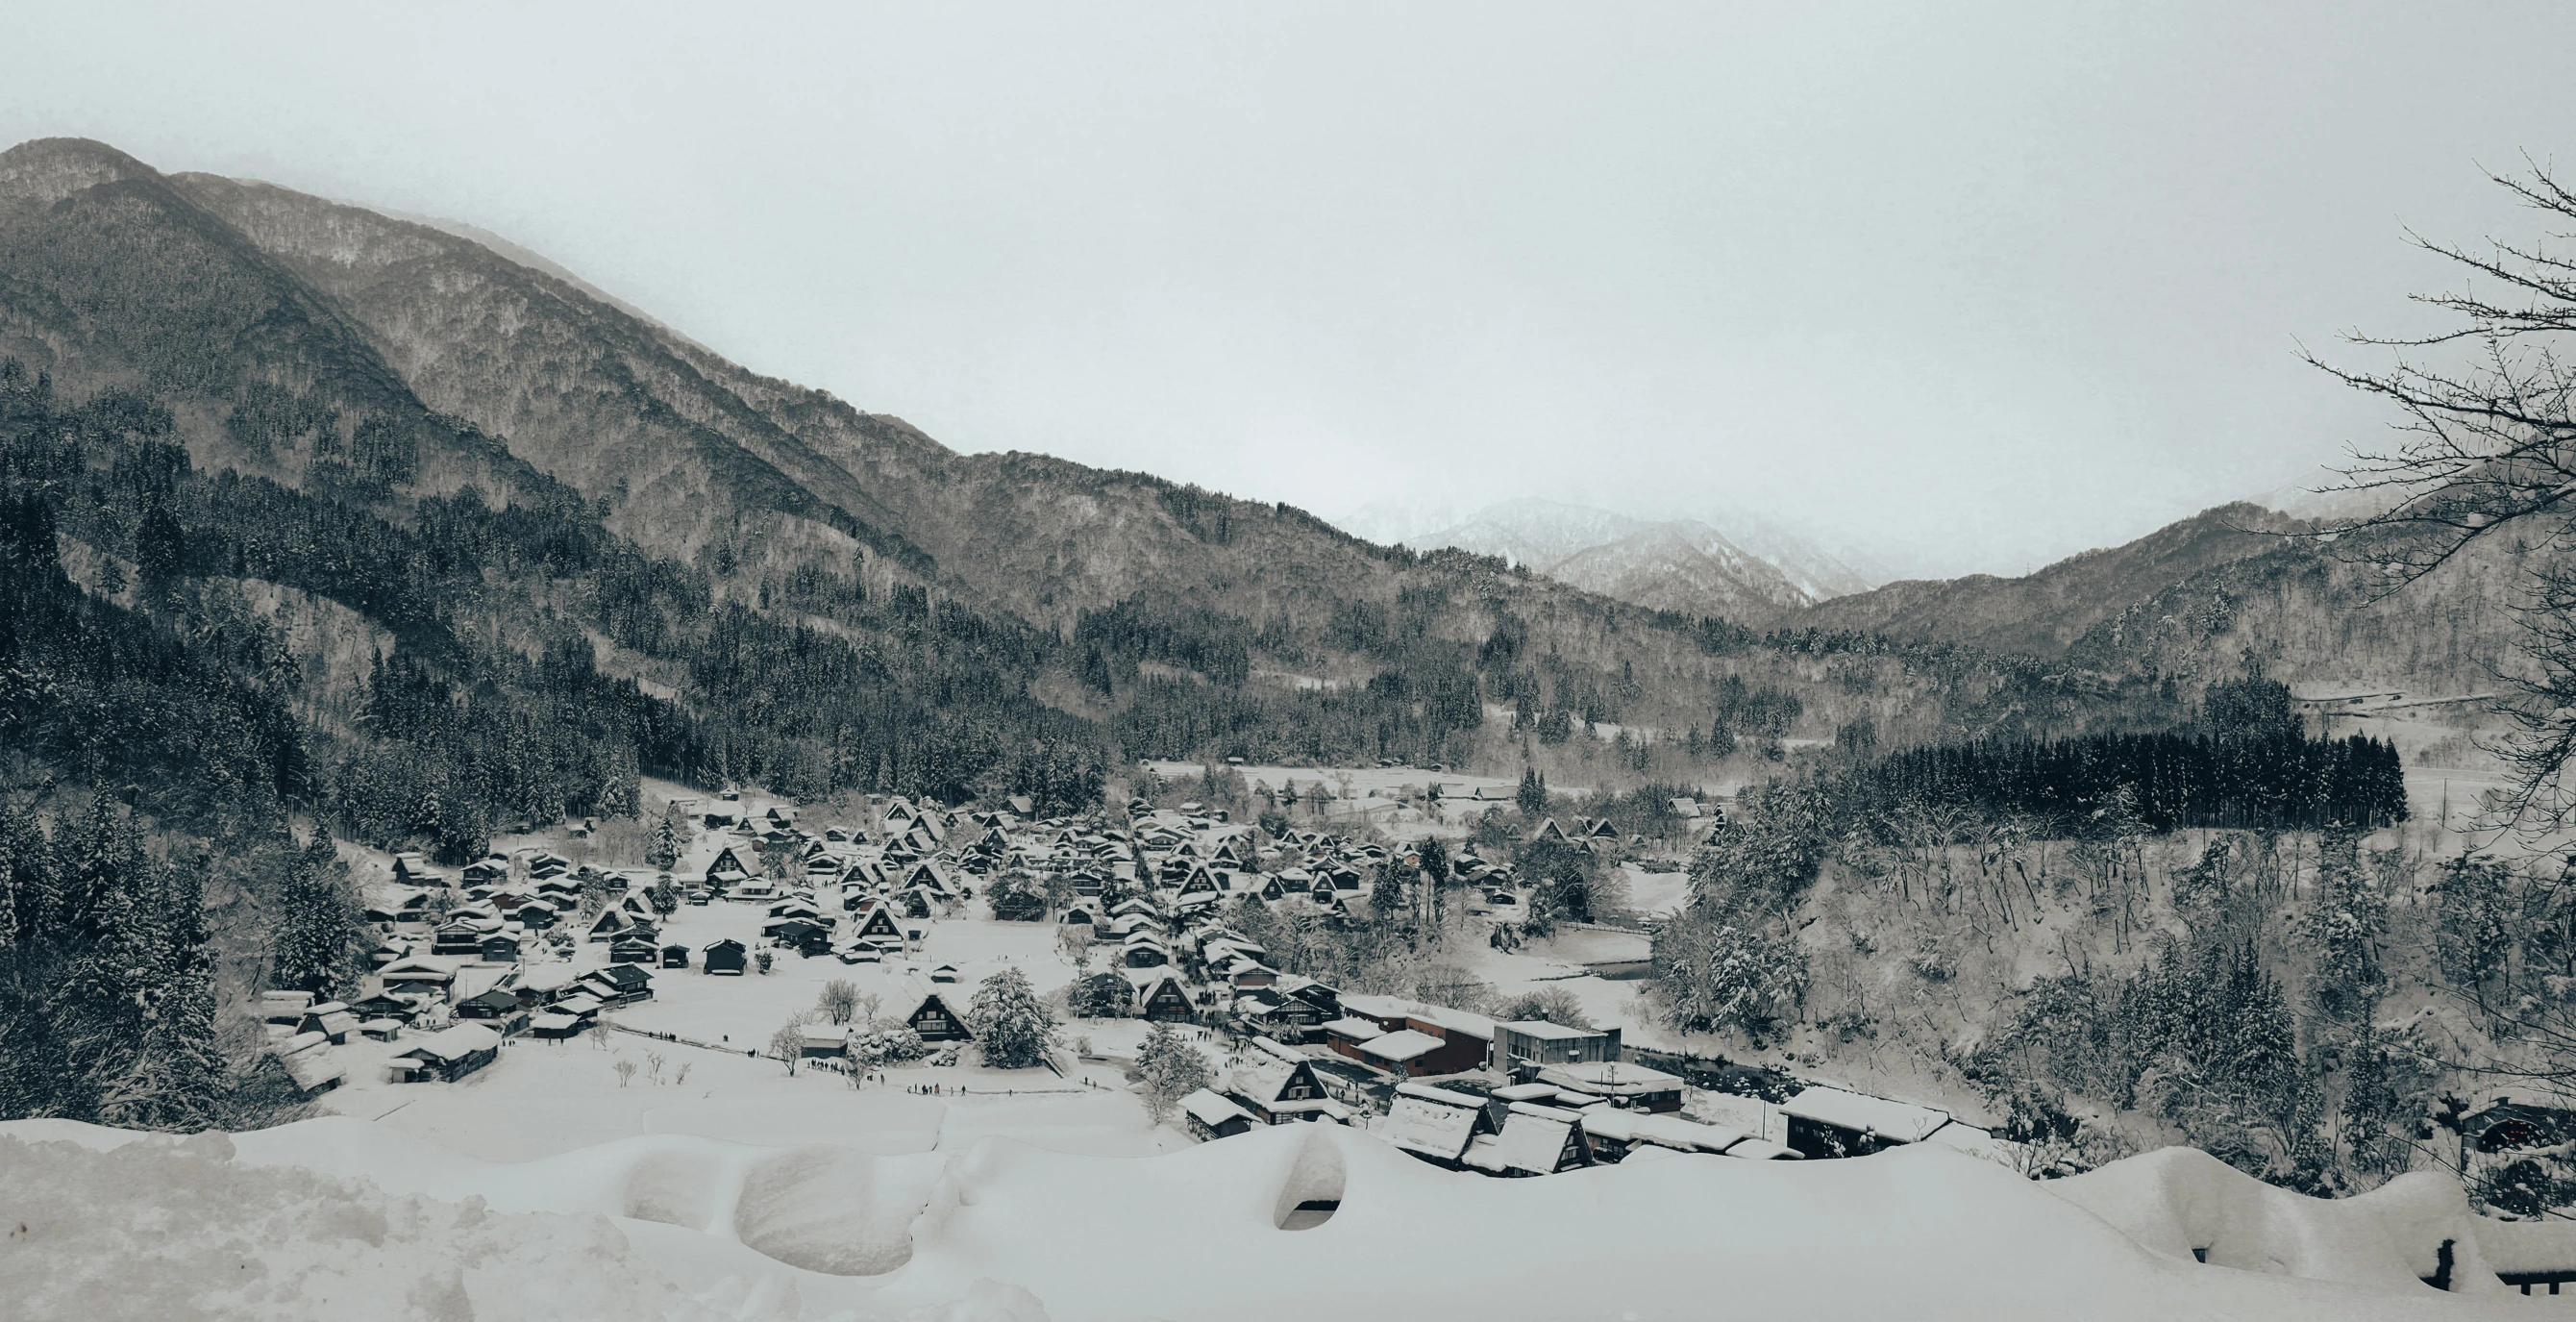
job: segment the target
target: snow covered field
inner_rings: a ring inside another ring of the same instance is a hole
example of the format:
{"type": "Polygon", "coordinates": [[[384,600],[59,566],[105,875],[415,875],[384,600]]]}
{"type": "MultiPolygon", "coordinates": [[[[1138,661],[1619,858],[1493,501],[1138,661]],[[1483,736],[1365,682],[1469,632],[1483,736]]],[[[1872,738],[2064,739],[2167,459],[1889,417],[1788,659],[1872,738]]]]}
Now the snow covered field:
{"type": "Polygon", "coordinates": [[[914,1318],[961,1322],[1161,1318],[1290,1319],[1428,1316],[1504,1319],[1901,1318],[2506,1318],[2546,1304],[2503,1295],[2481,1252],[2482,1234],[2512,1254],[2520,1242],[2469,1216],[2455,1186],[2419,1174],[2366,1197],[2328,1204],[2265,1187],[2195,1152],[2152,1153],[2058,1185],[2032,1184],[1975,1159],[1929,1147],[1829,1163],[1764,1163],[1679,1155],[1518,1182],[1438,1170],[1338,1125],[1288,1125],[1145,1159],[1071,1154],[995,1136],[954,1151],[881,1156],[837,1145],[754,1145],[670,1134],[615,1139],[520,1163],[475,1159],[380,1124],[335,1117],[252,1134],[181,1141],[41,1120],[0,1125],[1,1295],[29,1318],[914,1318]],[[2489,1298],[2442,1297],[2422,1285],[2448,1239],[2459,1285],[2489,1298]],[[1320,1198],[1340,1207],[1313,1229],[1281,1229],[1288,1210],[1320,1198]]]}

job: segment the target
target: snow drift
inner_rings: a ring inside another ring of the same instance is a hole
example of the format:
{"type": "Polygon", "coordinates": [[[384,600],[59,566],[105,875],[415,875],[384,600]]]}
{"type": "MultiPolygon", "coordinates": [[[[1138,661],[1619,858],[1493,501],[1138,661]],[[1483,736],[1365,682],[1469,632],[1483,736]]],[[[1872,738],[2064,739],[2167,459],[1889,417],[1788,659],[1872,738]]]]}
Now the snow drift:
{"type": "Polygon", "coordinates": [[[1927,1146],[1838,1162],[1764,1163],[1682,1154],[1536,1179],[1499,1180],[1440,1170],[1339,1125],[1284,1125],[1154,1158],[1076,1157],[994,1137],[958,1153],[884,1157],[828,1146],[766,1148],[670,1134],[631,1138],[521,1164],[480,1162],[356,1119],[324,1119],[236,1137],[176,1141],[42,1121],[0,1126],[0,1217],[31,1229],[0,1252],[0,1284],[62,1316],[447,1316],[576,1318],[865,1316],[1072,1322],[1153,1317],[1237,1322],[1420,1312],[1501,1319],[1685,1319],[1725,1312],[1786,1318],[2255,1317],[2293,1319],[2502,1316],[2522,1303],[2443,1297],[2421,1283],[2448,1239],[2461,1289],[2497,1289],[2481,1238],[2501,1228],[2521,1262],[2556,1257],[2550,1228],[2484,1222],[2439,1177],[2411,1176],[2367,1197],[2328,1203],[2268,1188],[2196,1152],[2158,1152],[2055,1186],[2028,1183],[1989,1163],[1927,1146]],[[1338,1202],[1328,1220],[1290,1217],[1301,1205],[1338,1202]]]}

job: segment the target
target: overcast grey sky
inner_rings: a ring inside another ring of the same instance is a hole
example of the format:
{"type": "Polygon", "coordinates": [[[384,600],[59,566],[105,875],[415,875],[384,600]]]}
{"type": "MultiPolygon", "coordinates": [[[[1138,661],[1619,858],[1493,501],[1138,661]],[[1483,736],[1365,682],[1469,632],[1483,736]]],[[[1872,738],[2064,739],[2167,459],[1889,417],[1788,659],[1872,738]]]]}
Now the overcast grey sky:
{"type": "Polygon", "coordinates": [[[13,6],[0,47],[0,137],[97,136],[167,170],[206,169],[484,226],[538,250],[742,363],[908,418],[956,448],[1040,450],[1338,513],[1369,503],[1552,496],[1650,512],[1752,506],[1906,573],[2016,572],[2229,499],[2295,484],[2385,420],[2294,358],[2351,326],[2417,326],[2403,295],[2445,278],[2404,246],[2404,228],[2461,239],[2525,224],[2476,170],[2552,154],[2576,131],[2576,7],[2082,4],[2016,5],[1206,5],[637,6],[13,6]]]}

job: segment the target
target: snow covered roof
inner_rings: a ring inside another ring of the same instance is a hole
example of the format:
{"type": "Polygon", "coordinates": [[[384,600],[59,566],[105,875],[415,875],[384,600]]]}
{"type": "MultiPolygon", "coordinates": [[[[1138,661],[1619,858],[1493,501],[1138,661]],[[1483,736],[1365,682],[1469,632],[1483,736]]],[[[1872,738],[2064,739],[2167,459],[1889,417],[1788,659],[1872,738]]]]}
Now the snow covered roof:
{"type": "Polygon", "coordinates": [[[280,1056],[280,1061],[300,1090],[309,1093],[345,1076],[342,1069],[325,1051],[303,1050],[280,1056]]]}
{"type": "Polygon", "coordinates": [[[1780,1107],[1783,1113],[1856,1132],[1869,1132],[1894,1141],[1910,1143],[1922,1141],[1952,1120],[1948,1112],[1826,1087],[1808,1087],[1780,1107]]]}
{"type": "Polygon", "coordinates": [[[1555,1173],[1577,1119],[1572,1113],[1547,1114],[1545,1109],[1520,1104],[1513,1107],[1499,1134],[1478,1138],[1464,1155],[1465,1163],[1498,1173],[1521,1171],[1537,1174],[1555,1173]]]}
{"type": "Polygon", "coordinates": [[[572,985],[581,976],[568,964],[548,964],[530,967],[525,970],[518,985],[531,991],[547,991],[560,989],[572,985]]]}
{"type": "Polygon", "coordinates": [[[1385,1018],[1403,1018],[1415,1009],[1414,1003],[1397,997],[1369,994],[1347,994],[1340,999],[1344,1009],[1353,1014],[1385,1018]]]}
{"type": "Polygon", "coordinates": [[[1727,1157],[1754,1160],[1803,1160],[1803,1154],[1785,1146],[1757,1138],[1747,1138],[1729,1147],[1724,1153],[1727,1157]]]}
{"type": "Polygon", "coordinates": [[[1492,1094],[1495,1099],[1507,1102],[1539,1102],[1555,1099],[1560,1091],[1556,1087],[1541,1083],[1530,1083],[1507,1086],[1495,1089],[1492,1094]]]}
{"type": "Polygon", "coordinates": [[[1459,1160],[1474,1136],[1481,1109],[1473,1104],[1462,1106],[1411,1093],[1399,1092],[1375,1132],[1398,1148],[1447,1161],[1459,1160]]]}
{"type": "Polygon", "coordinates": [[[402,1054],[437,1059],[454,1059],[479,1051],[497,1047],[501,1040],[499,1033],[477,1022],[456,1025],[429,1035],[402,1054]]]}
{"type": "Polygon", "coordinates": [[[1946,1147],[2018,1170],[2021,1166],[2020,1158],[2027,1145],[1992,1136],[1988,1130],[1955,1120],[1934,1131],[1923,1143],[1933,1146],[1946,1147]]]}
{"type": "Polygon", "coordinates": [[[1411,1010],[1409,1016],[1438,1026],[1447,1031],[1463,1033],[1490,1041],[1494,1037],[1496,1024],[1491,1017],[1442,1006],[1424,1005],[1411,1010]]]}
{"type": "Polygon", "coordinates": [[[1678,1091],[1685,1082],[1678,1076],[1632,1063],[1616,1062],[1586,1062],[1545,1066],[1538,1072],[1537,1079],[1541,1082],[1598,1096],[1632,1096],[1645,1093],[1678,1091]]]}
{"type": "Polygon", "coordinates": [[[1412,1097],[1455,1107],[1482,1108],[1485,1100],[1471,1094],[1440,1088],[1430,1084],[1408,1081],[1397,1085],[1395,1091],[1398,1096],[1412,1097]]]}
{"type": "Polygon", "coordinates": [[[1584,1039],[1600,1035],[1597,1030],[1577,1029],[1542,1020],[1523,1020],[1507,1022],[1501,1025],[1525,1036],[1542,1041],[1558,1041],[1584,1039]]]}
{"type": "Polygon", "coordinates": [[[1250,1114],[1234,1102],[1202,1087],[1186,1095],[1180,1101],[1181,1110],[1212,1129],[1233,1120],[1251,1120],[1250,1114]]]}
{"type": "Polygon", "coordinates": [[[1398,1064],[1411,1061],[1445,1045],[1442,1039],[1411,1029],[1381,1035],[1360,1044],[1361,1053],[1372,1058],[1398,1064]]]}
{"type": "Polygon", "coordinates": [[[1721,1153],[1746,1138],[1740,1131],[1701,1123],[1668,1114],[1623,1110],[1603,1102],[1582,1110],[1582,1123],[1588,1133],[1623,1142],[1640,1142],[1677,1150],[1721,1153]]]}

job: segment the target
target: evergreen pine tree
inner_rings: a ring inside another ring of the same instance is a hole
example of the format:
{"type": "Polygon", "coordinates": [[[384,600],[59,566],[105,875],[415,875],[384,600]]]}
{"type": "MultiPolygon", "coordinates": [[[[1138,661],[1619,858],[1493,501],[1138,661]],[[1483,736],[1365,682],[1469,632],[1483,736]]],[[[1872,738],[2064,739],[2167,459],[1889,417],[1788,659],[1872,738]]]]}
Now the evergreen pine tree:
{"type": "Polygon", "coordinates": [[[1370,895],[1371,914],[1382,921],[1392,920],[1406,909],[1404,891],[1391,866],[1379,864],[1370,895]]]}
{"type": "Polygon", "coordinates": [[[1150,1029],[1136,1056],[1136,1068],[1142,1077],[1144,1102],[1150,1118],[1158,1125],[1168,1119],[1182,1097],[1209,1085],[1210,1073],[1204,1056],[1169,1024],[1158,1022],[1150,1029]]]}
{"type": "Polygon", "coordinates": [[[1051,1013],[1036,995],[1025,974],[1015,967],[1006,967],[983,980],[970,1006],[984,1063],[995,1068],[1030,1068],[1042,1064],[1054,1043],[1054,1022],[1051,1013]]]}
{"type": "Polygon", "coordinates": [[[143,998],[132,1049],[110,1056],[98,1085],[100,1122],[131,1128],[194,1131],[216,1123],[228,1081],[225,1057],[217,1041],[213,956],[196,865],[154,869],[148,893],[155,912],[147,928],[143,998]]]}
{"type": "Polygon", "coordinates": [[[678,819],[679,807],[674,803],[655,823],[645,857],[647,864],[659,870],[667,870],[676,866],[684,843],[684,837],[678,819]]]}
{"type": "Polygon", "coordinates": [[[1526,767],[1515,795],[1515,804],[1524,815],[1535,818],[1544,814],[1547,808],[1547,796],[1544,778],[1534,767],[1526,767]]]}
{"type": "Polygon", "coordinates": [[[327,832],[318,831],[310,844],[290,858],[276,898],[277,915],[271,941],[271,983],[282,989],[309,991],[324,999],[342,997],[354,990],[364,967],[364,911],[327,832]]]}

